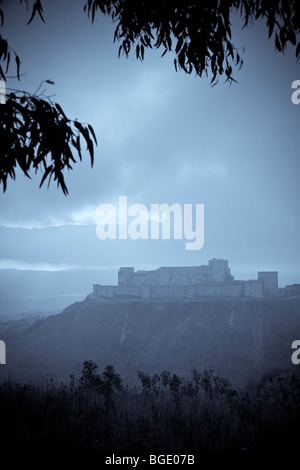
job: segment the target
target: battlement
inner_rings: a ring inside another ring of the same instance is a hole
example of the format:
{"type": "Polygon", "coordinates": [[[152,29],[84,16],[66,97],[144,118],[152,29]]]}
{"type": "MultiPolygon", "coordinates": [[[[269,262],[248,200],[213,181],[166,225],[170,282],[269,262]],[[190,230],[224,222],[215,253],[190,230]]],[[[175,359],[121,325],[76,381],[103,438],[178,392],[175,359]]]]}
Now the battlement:
{"type": "Polygon", "coordinates": [[[223,282],[235,280],[232,275],[231,275],[227,260],[217,259],[210,260],[208,265],[180,267],[161,267],[155,270],[149,271],[137,271],[135,272],[133,267],[121,267],[118,274],[118,285],[123,287],[128,286],[134,287],[139,286],[187,286],[206,283],[217,282],[223,282]]]}
{"type": "Polygon", "coordinates": [[[230,271],[228,264],[228,260],[212,258],[207,265],[179,267],[161,267],[157,269],[148,271],[142,270],[135,271],[133,267],[120,267],[118,274],[118,286],[103,286],[96,283],[93,287],[93,295],[99,298],[129,298],[152,299],[177,299],[181,298],[194,299],[207,297],[211,298],[218,297],[244,297],[263,298],[267,296],[278,294],[278,272],[258,272],[258,279],[246,281],[240,280],[235,280],[230,271]]]}

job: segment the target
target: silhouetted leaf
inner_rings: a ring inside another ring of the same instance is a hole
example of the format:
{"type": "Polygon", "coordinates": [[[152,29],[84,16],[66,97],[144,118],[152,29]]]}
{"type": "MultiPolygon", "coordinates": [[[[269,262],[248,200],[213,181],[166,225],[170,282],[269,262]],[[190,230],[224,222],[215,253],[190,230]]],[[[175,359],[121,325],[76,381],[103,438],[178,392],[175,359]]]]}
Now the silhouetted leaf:
{"type": "Polygon", "coordinates": [[[282,49],[278,35],[279,34],[276,34],[275,39],[275,45],[278,51],[281,51],[282,49]]]}
{"type": "Polygon", "coordinates": [[[273,32],[274,27],[275,23],[275,15],[274,17],[273,15],[269,17],[269,30],[268,37],[270,38],[273,32]]]}
{"type": "Polygon", "coordinates": [[[36,0],[33,6],[32,14],[27,24],[30,24],[34,18],[36,14],[37,12],[44,23],[45,23],[45,21],[42,14],[43,9],[41,4],[40,0],[36,0]]]}
{"type": "Polygon", "coordinates": [[[170,36],[168,34],[167,41],[167,42],[169,50],[170,52],[172,49],[172,41],[170,36]]]}
{"type": "Polygon", "coordinates": [[[184,37],[180,36],[177,42],[177,43],[176,47],[175,52],[178,54],[181,49],[181,48],[183,44],[183,38],[184,37]]]}
{"type": "Polygon", "coordinates": [[[33,7],[32,14],[27,24],[27,25],[31,23],[34,18],[37,11],[37,8],[36,3],[33,7]]]}
{"type": "Polygon", "coordinates": [[[7,74],[9,68],[10,60],[10,53],[8,53],[7,56],[6,68],[5,73],[7,74]]]}
{"type": "Polygon", "coordinates": [[[4,79],[2,80],[6,81],[6,77],[0,64],[0,79],[4,79]]]}
{"type": "Polygon", "coordinates": [[[41,187],[46,179],[50,172],[52,171],[53,167],[51,164],[49,167],[47,167],[45,171],[39,186],[41,189],[41,187]]]}
{"type": "Polygon", "coordinates": [[[93,127],[89,124],[88,123],[88,127],[93,137],[96,144],[97,146],[97,141],[95,133],[93,127]]]}
{"type": "Polygon", "coordinates": [[[78,135],[76,140],[77,144],[76,150],[77,149],[80,160],[82,161],[82,155],[81,150],[80,139],[79,135],[78,135]]]}
{"type": "Polygon", "coordinates": [[[57,103],[55,103],[55,106],[57,110],[58,110],[60,114],[62,114],[65,119],[68,120],[68,119],[60,105],[57,103]]]}
{"type": "Polygon", "coordinates": [[[291,43],[295,46],[296,44],[296,36],[295,31],[291,30],[289,30],[288,33],[288,38],[291,43]]]}
{"type": "Polygon", "coordinates": [[[284,50],[285,49],[286,41],[285,31],[282,27],[279,34],[282,50],[284,50]]]}
{"type": "Polygon", "coordinates": [[[86,134],[86,130],[85,129],[81,123],[77,121],[74,121],[74,126],[80,131],[83,136],[86,134]]]}
{"type": "Polygon", "coordinates": [[[17,77],[20,82],[20,63],[21,63],[19,58],[18,55],[15,55],[15,60],[17,67],[17,77]]]}

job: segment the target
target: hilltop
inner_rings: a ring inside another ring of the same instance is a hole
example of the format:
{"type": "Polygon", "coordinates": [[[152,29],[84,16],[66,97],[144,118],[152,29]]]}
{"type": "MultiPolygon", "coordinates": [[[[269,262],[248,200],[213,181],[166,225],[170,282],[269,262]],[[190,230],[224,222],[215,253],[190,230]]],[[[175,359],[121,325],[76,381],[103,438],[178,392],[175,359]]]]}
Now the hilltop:
{"type": "Polygon", "coordinates": [[[291,361],[291,344],[296,339],[300,339],[300,298],[282,298],[278,299],[226,299],[183,301],[103,301],[87,300],[70,305],[62,313],[33,321],[27,326],[7,325],[1,329],[1,337],[7,344],[7,364],[0,369],[0,380],[8,371],[18,380],[33,380],[51,375],[55,380],[68,380],[71,373],[78,375],[84,360],[93,360],[102,368],[111,363],[129,384],[135,381],[137,369],[147,373],[158,373],[163,370],[168,370],[181,376],[189,376],[192,367],[201,370],[211,368],[219,375],[228,378],[234,386],[241,386],[260,379],[263,375],[288,371],[297,368],[291,361]]]}

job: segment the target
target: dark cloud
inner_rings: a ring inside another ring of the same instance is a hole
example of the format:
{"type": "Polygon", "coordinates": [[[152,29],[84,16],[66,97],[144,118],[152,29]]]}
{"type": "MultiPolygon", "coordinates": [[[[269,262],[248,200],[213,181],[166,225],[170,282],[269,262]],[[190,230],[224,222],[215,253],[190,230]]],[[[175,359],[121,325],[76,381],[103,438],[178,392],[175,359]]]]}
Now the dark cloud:
{"type": "Polygon", "coordinates": [[[266,39],[266,32],[259,27],[236,33],[238,43],[246,46],[245,65],[237,75],[239,83],[229,86],[222,84],[210,89],[208,80],[202,80],[173,71],[172,58],[160,59],[159,53],[149,53],[143,65],[133,59],[117,59],[117,45],[113,45],[113,27],[108,19],[99,19],[92,27],[82,11],[82,1],[45,4],[46,25],[37,20],[27,27],[17,4],[9,11],[5,33],[21,57],[23,69],[27,74],[22,78],[21,87],[33,91],[43,79],[53,79],[56,85],[48,89],[63,106],[69,116],[93,124],[99,141],[94,170],[90,168],[88,156],[65,177],[71,194],[67,198],[55,187],[38,189],[40,174],[32,175],[32,182],[18,174],[16,182],[10,182],[7,192],[0,196],[0,224],[31,227],[73,223],[92,223],[97,205],[106,202],[116,203],[119,195],[127,195],[131,203],[182,203],[205,203],[205,247],[200,253],[186,253],[180,243],[147,243],[147,250],[142,242],[110,242],[103,247],[95,235],[85,235],[85,228],[78,231],[55,230],[44,239],[33,231],[19,234],[15,245],[3,234],[1,258],[37,263],[65,263],[73,266],[129,264],[144,266],[152,264],[204,264],[213,256],[229,258],[238,267],[263,264],[264,269],[295,269],[299,264],[299,202],[300,198],[298,144],[299,109],[291,103],[291,82],[298,78],[294,55],[288,51],[286,56],[275,55],[273,44],[266,39]]]}

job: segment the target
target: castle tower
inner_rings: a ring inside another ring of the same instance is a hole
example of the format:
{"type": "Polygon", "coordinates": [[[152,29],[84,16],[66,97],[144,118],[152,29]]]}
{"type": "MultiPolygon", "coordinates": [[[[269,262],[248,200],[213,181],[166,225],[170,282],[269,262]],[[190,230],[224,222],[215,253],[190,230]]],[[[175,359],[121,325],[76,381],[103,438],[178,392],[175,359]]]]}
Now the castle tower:
{"type": "Polygon", "coordinates": [[[132,281],[132,278],[134,274],[134,267],[120,267],[118,274],[118,286],[123,287],[130,285],[132,281]]]}
{"type": "Polygon", "coordinates": [[[262,280],[264,294],[265,296],[277,294],[278,292],[278,272],[258,272],[258,280],[262,280]]]}
{"type": "Polygon", "coordinates": [[[215,282],[222,282],[234,280],[234,278],[231,274],[230,269],[228,266],[228,260],[212,258],[214,259],[210,260],[209,261],[209,266],[211,270],[212,274],[212,280],[215,282]]]}

